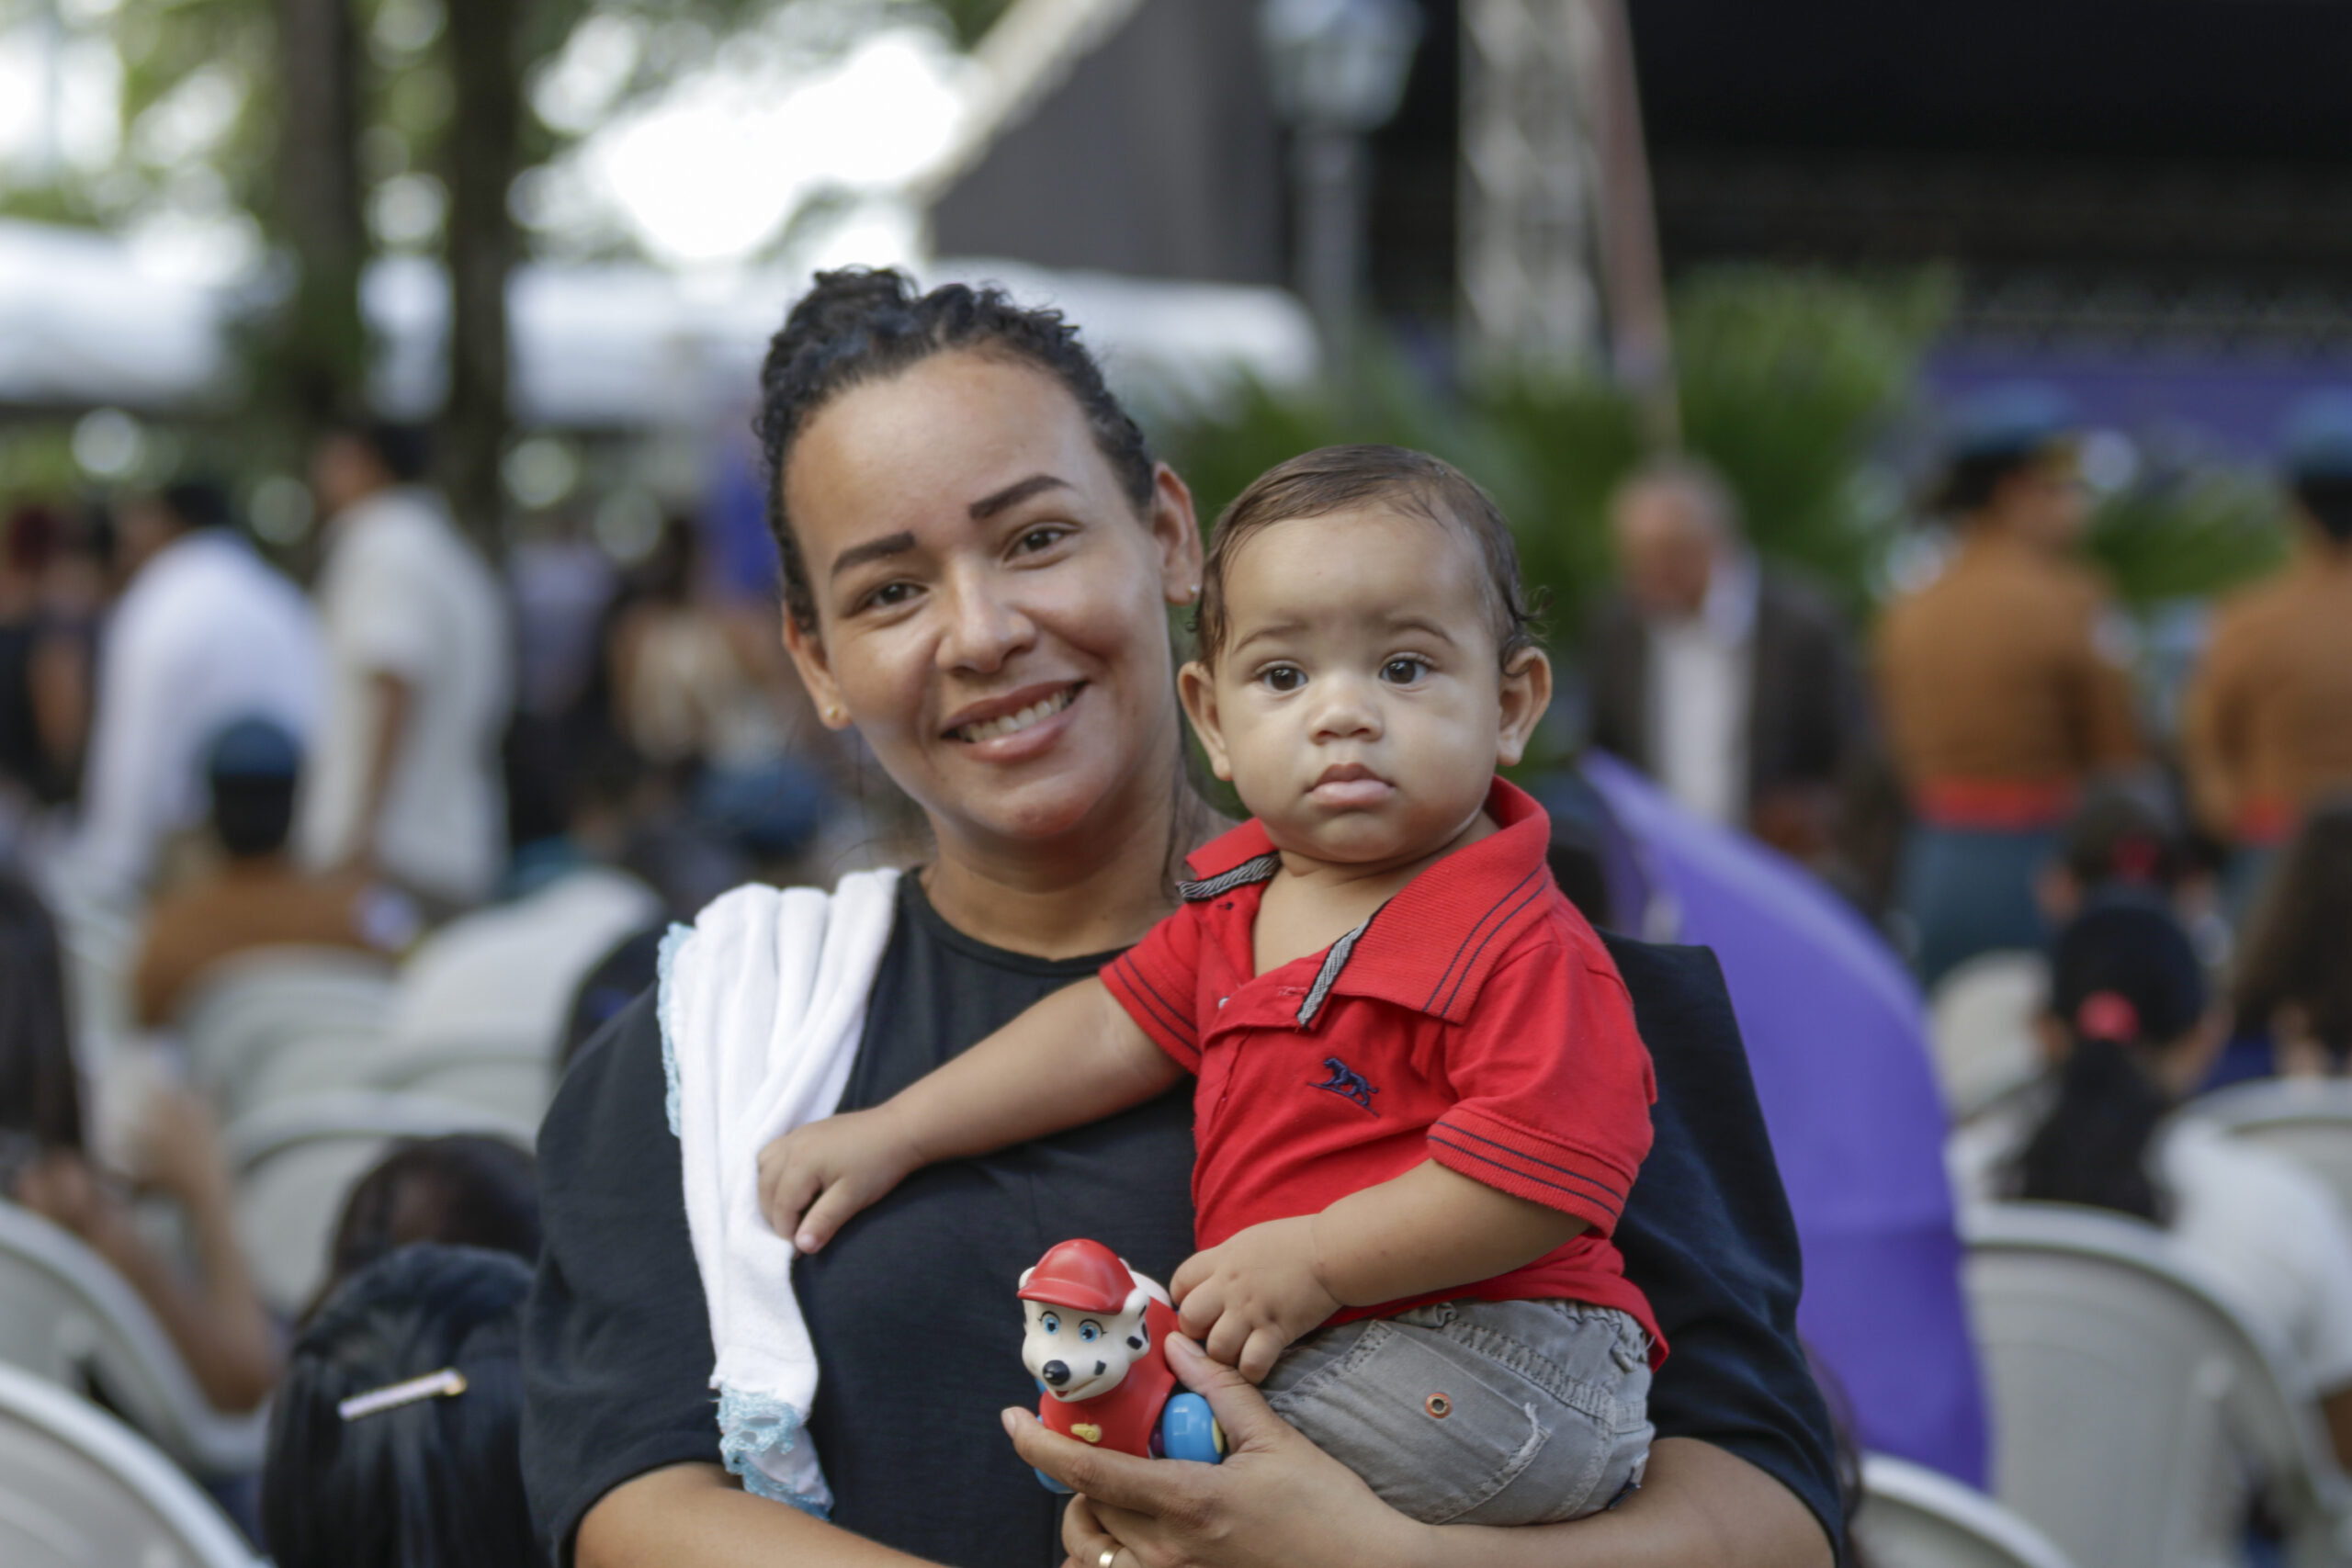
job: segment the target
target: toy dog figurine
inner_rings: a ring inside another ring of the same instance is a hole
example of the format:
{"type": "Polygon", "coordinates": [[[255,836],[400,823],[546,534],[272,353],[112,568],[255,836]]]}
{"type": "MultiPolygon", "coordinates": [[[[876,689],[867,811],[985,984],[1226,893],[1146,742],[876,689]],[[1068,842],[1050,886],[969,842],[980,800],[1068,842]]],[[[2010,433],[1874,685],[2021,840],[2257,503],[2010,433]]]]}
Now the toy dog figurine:
{"type": "MultiPolygon", "coordinates": [[[[1102,1244],[1080,1239],[1059,1243],[1019,1280],[1026,1326],[1023,1359],[1043,1392],[1039,1417],[1049,1429],[1100,1446],[1144,1457],[1168,1457],[1219,1463],[1225,1451],[1225,1438],[1201,1395],[1176,1392],[1176,1378],[1164,1359],[1164,1342],[1178,1322],[1167,1292],[1158,1282],[1135,1272],[1102,1244]]],[[[1069,1490],[1040,1471],[1039,1480],[1056,1493],[1069,1490]]]]}

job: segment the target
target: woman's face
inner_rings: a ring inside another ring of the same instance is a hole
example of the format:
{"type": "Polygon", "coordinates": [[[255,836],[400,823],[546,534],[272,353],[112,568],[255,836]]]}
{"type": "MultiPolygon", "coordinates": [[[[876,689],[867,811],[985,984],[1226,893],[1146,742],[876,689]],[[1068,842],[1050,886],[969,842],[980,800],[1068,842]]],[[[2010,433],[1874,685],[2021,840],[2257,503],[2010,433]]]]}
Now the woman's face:
{"type": "Polygon", "coordinates": [[[940,837],[1018,847],[1067,835],[1141,830],[1143,815],[1168,800],[1178,741],[1165,606],[1190,601],[1199,581],[1200,543],[1188,493],[1170,469],[1159,468],[1148,514],[1138,518],[1070,395],[1046,373],[1018,362],[954,352],[846,392],[822,409],[798,436],[781,482],[819,614],[813,632],[787,623],[785,640],[827,724],[856,726],[887,771],[925,809],[940,837]]]}

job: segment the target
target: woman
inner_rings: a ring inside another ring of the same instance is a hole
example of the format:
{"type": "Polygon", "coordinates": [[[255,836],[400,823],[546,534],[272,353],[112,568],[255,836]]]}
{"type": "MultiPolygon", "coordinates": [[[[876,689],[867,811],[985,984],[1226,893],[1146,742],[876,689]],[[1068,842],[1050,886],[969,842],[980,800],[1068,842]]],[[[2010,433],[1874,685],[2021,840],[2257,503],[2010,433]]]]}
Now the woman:
{"type": "Polygon", "coordinates": [[[328,1250],[328,1274],[299,1321],[309,1323],[346,1279],[398,1250],[427,1242],[507,1253],[529,1264],[537,1262],[542,1237],[536,1162],[530,1154],[496,1136],[461,1134],[401,1142],[353,1187],[345,1201],[328,1250]]]}
{"type": "Polygon", "coordinates": [[[153,1095],[134,1134],[134,1178],[179,1201],[190,1224],[199,1273],[192,1280],[154,1248],[139,1230],[129,1199],[96,1169],[87,1154],[79,1083],[65,1012],[65,982],[57,935],[47,911],[28,887],[0,876],[0,1194],[74,1235],[123,1277],[150,1307],[209,1404],[223,1411],[251,1410],[267,1395],[280,1370],[277,1336],[253,1286],[235,1229],[228,1174],[209,1116],[198,1099],[185,1089],[153,1095]]]}
{"type": "Polygon", "coordinates": [[[2162,1224],[2183,1254],[2231,1292],[2249,1319],[2266,1324],[2294,1354],[2325,1416],[2339,1456],[2352,1463],[2352,1227],[2322,1182],[2272,1153],[2232,1140],[2199,1120],[2166,1121],[2211,1068],[2222,1035],[2193,945],[2173,915],[2157,903],[2096,906],[2064,931],[2054,949],[2045,1046],[2060,1063],[2055,1099],[2018,1154],[1995,1164],[1984,1184],[2002,1196],[2105,1208],[2162,1224]]]}
{"type": "Polygon", "coordinates": [[[518,1357],[520,1307],[532,1280],[527,1266],[507,1253],[422,1243],[395,1251],[355,1274],[334,1292],[294,1346],[285,1385],[273,1406],[262,1490],[263,1535],[278,1568],[516,1568],[533,1555],[531,1522],[519,1473],[517,1431],[522,1398],[518,1357]]]}
{"type": "MultiPolygon", "coordinates": [[[[825,275],[771,347],[761,422],[784,571],[786,645],[828,727],[854,728],[930,820],[936,855],[903,879],[841,1107],[874,1104],[1135,940],[1170,906],[1172,861],[1209,828],[1186,786],[1165,613],[1195,595],[1201,550],[1188,491],[1147,448],[1059,317],[955,286],[919,299],[894,273],[825,275]]],[[[1090,1235],[1161,1278],[1190,1251],[1188,1115],[1181,1096],[997,1156],[924,1170],[794,1269],[793,1284],[824,1373],[808,1423],[835,1500],[830,1522],[739,1491],[718,1462],[708,1317],[683,1213],[679,1143],[665,1122],[662,1031],[643,998],[576,1062],[541,1133],[548,1239],[526,1339],[526,1468],[542,1535],[581,1562],[1040,1563],[1057,1557],[1057,1506],[1027,1473],[1031,1462],[1060,1470],[1099,1502],[1069,1509],[1068,1545],[1088,1563],[1361,1563],[1417,1547],[1414,1527],[1273,1418],[1252,1390],[1178,1348],[1180,1369],[1208,1391],[1238,1443],[1227,1466],[1079,1477],[1089,1460],[1025,1427],[1017,1451],[988,1429],[998,1409],[1035,1401],[1017,1358],[1012,1275],[1059,1239],[1090,1235]]],[[[1815,1394],[1736,1359],[1710,1363],[1669,1321],[1670,1357],[1653,1404],[1671,1412],[1688,1393],[1713,1419],[1662,1417],[1647,1490],[1603,1519],[1515,1531],[1448,1533],[1440,1561],[1826,1562],[1827,1441],[1815,1394]]],[[[1727,1285],[1700,1314],[1756,1327],[1770,1355],[1798,1356],[1768,1289],[1743,1296],[1727,1285]]],[[[1720,1130],[1665,1105],[1655,1165],[1685,1161],[1720,1130]]],[[[1759,1281],[1775,1262],[1685,1233],[1684,1251],[1759,1281]]]]}

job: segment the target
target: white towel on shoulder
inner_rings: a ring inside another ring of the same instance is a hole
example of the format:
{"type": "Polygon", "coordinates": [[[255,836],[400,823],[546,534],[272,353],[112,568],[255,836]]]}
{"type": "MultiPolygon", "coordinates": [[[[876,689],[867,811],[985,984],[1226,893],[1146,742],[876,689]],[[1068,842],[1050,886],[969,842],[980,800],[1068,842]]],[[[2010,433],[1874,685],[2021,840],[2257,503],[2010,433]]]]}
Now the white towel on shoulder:
{"type": "Polygon", "coordinates": [[[757,1159],[768,1141],[833,1111],[841,1100],[861,1037],[869,997],[891,929],[898,872],[881,871],[846,875],[833,892],[748,886],[727,893],[703,910],[692,927],[674,926],[662,946],[659,1010],[669,1083],[669,1122],[680,1140],[685,1203],[694,1252],[709,1313],[723,1458],[750,1491],[823,1516],[832,1500],[804,1424],[816,1392],[820,1369],[790,1280],[795,1249],[768,1225],[759,1203],[757,1159]]]}

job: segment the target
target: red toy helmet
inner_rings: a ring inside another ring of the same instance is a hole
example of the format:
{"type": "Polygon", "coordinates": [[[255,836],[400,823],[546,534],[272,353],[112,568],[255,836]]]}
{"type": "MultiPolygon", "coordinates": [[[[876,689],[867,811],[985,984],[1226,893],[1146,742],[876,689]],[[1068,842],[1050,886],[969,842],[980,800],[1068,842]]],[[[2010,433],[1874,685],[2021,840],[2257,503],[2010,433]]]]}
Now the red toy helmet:
{"type": "Polygon", "coordinates": [[[1141,1288],[1126,1266],[1106,1246],[1091,1240],[1073,1239],[1055,1246],[1023,1279],[1018,1293],[1019,1299],[1046,1303],[1080,1312],[1114,1314],[1129,1309],[1141,1288]]]}

